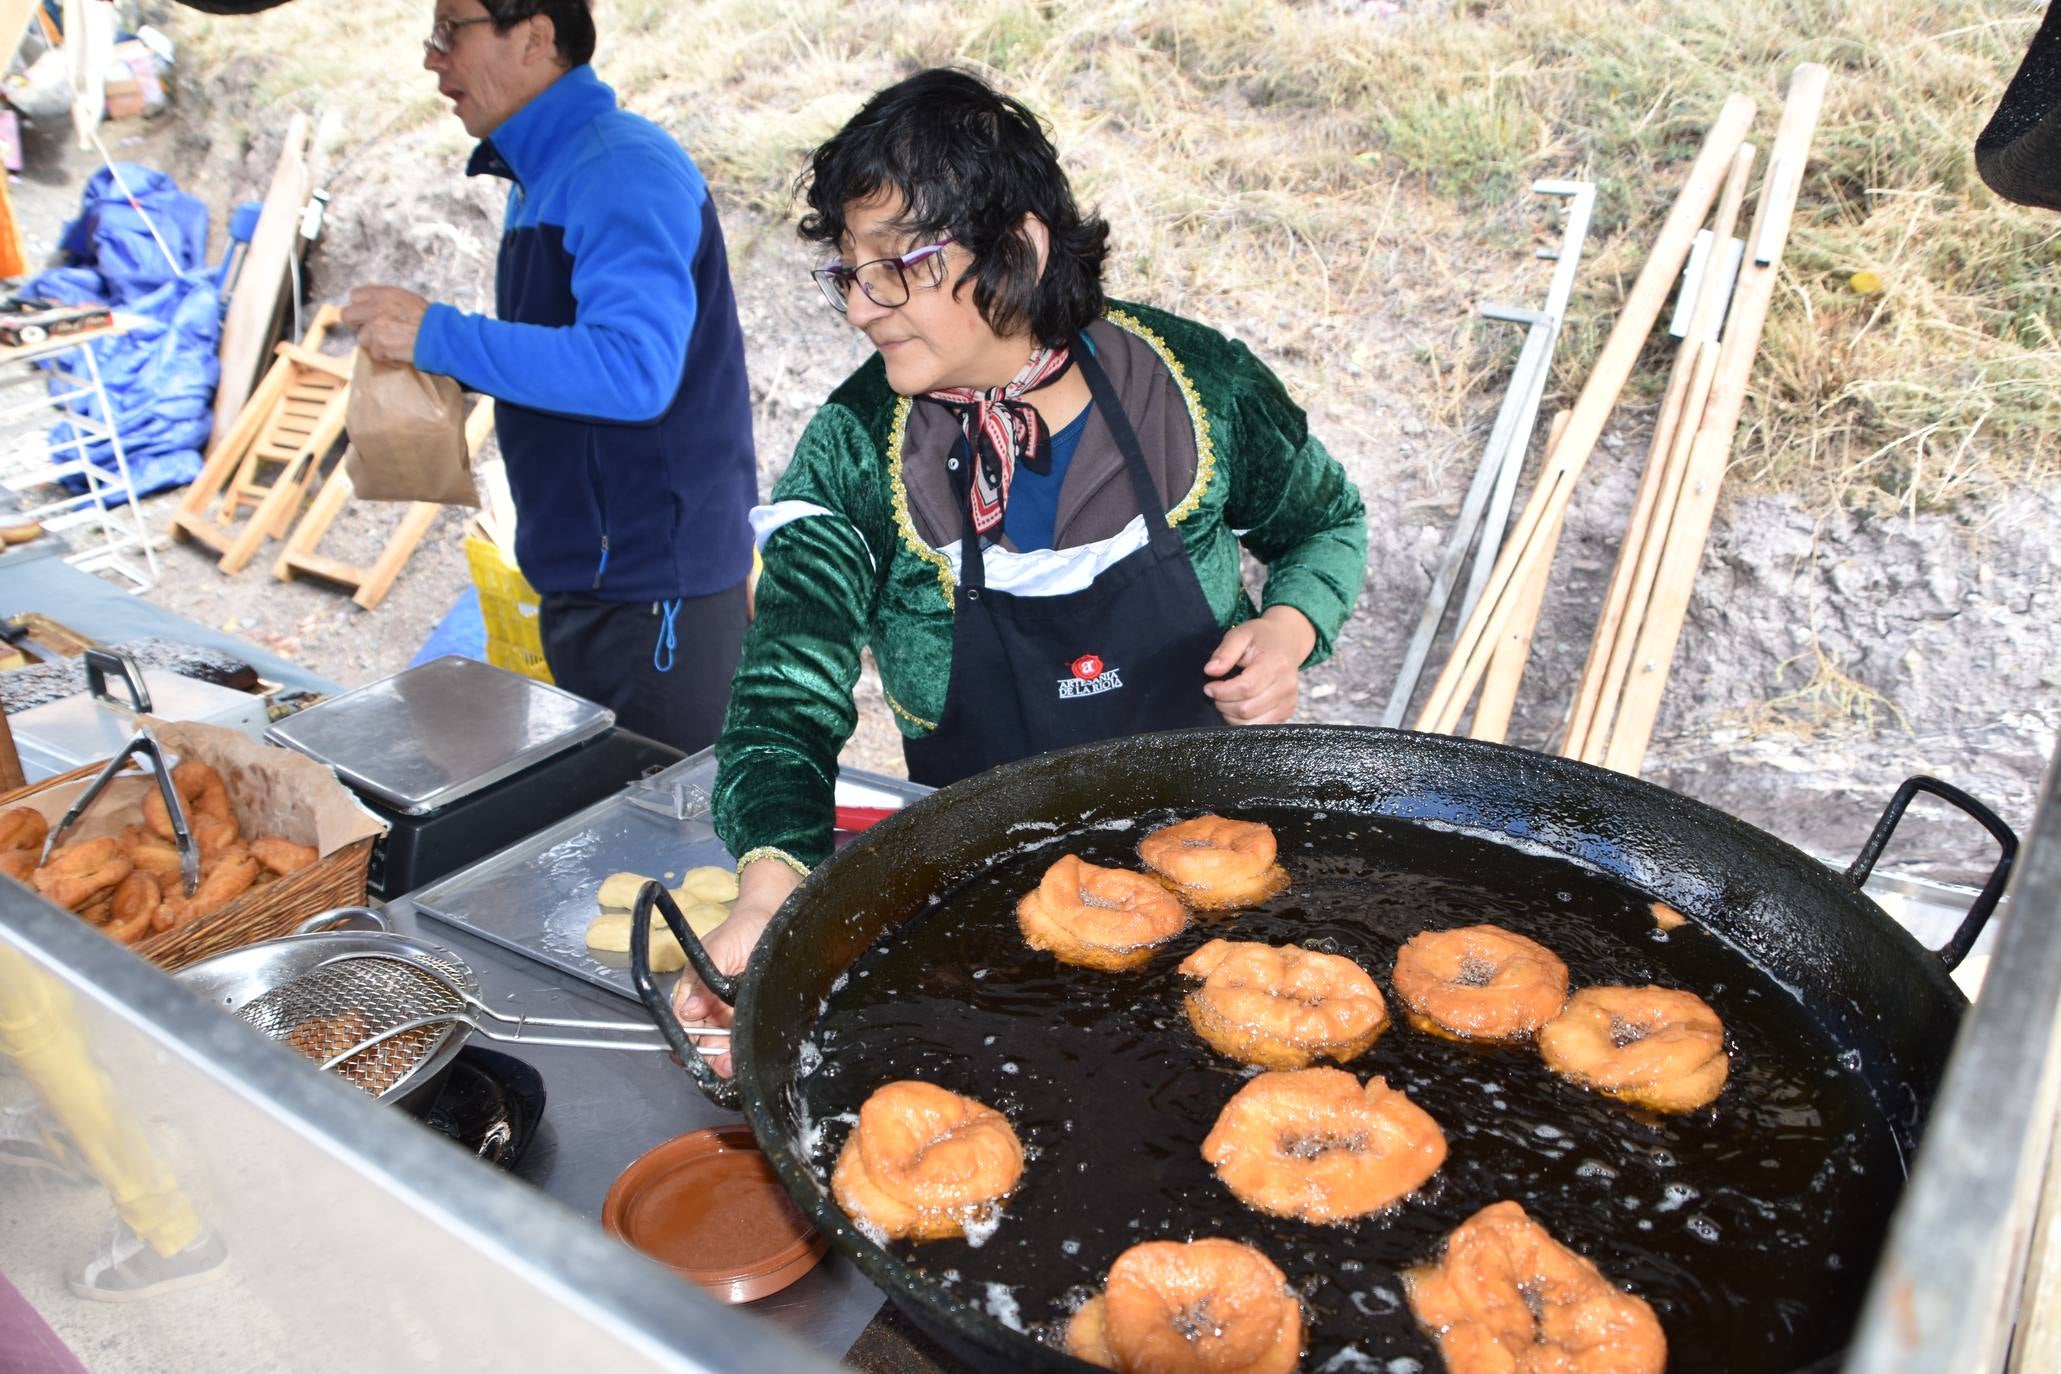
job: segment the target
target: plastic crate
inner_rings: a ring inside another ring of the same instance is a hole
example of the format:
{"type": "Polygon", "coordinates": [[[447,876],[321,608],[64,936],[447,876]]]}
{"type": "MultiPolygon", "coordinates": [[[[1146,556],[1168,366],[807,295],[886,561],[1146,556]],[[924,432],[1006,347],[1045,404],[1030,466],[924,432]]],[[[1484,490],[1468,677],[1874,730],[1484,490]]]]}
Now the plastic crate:
{"type": "Polygon", "coordinates": [[[487,662],[547,683],[553,681],[542,650],[539,617],[539,595],[494,543],[475,534],[465,537],[465,555],[478,593],[486,635],[487,662]]]}

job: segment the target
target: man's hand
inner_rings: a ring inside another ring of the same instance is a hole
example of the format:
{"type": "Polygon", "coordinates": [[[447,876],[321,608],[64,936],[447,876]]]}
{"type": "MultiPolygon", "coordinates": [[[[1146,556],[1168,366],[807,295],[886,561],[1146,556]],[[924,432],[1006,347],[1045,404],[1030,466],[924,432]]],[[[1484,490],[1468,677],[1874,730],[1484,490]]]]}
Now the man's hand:
{"type": "MultiPolygon", "coordinates": [[[[788,894],[800,884],[801,878],[791,867],[775,860],[757,860],[739,873],[739,895],[728,918],[707,937],[703,944],[720,972],[733,977],[743,972],[752,951],[788,894]]],[[[684,1026],[729,1026],[732,1022],[731,1008],[703,985],[690,965],[680,976],[673,993],[673,1009],[684,1026]]],[[[701,1037],[696,1045],[717,1074],[728,1078],[734,1069],[727,1039],[701,1037]]]]}
{"type": "Polygon", "coordinates": [[[377,362],[392,364],[412,364],[414,348],[423,318],[430,303],[426,298],[400,288],[387,286],[369,286],[354,289],[342,314],[342,322],[356,332],[359,346],[377,362]]]}
{"type": "Polygon", "coordinates": [[[1203,669],[1208,677],[1222,679],[1236,668],[1237,676],[1207,684],[1204,689],[1228,724],[1239,725],[1286,722],[1294,715],[1299,699],[1300,666],[1316,644],[1316,631],[1304,615],[1290,606],[1274,606],[1258,618],[1235,625],[1226,634],[1203,669]]]}

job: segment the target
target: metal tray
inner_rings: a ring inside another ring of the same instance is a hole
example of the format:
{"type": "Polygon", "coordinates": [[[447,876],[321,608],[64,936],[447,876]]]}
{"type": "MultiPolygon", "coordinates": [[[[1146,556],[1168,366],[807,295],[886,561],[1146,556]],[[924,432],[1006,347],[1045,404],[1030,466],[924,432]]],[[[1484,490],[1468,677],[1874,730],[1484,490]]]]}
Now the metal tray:
{"type": "MultiPolygon", "coordinates": [[[[588,950],[584,933],[600,909],[596,898],[601,881],[620,870],[644,873],[673,885],[691,867],[735,864],[709,822],[709,798],[716,767],[712,752],[704,750],[409,896],[414,910],[635,1001],[627,956],[588,950]]],[[[854,770],[841,770],[836,793],[839,805],[895,807],[930,790],[900,779],[854,770]]]]}

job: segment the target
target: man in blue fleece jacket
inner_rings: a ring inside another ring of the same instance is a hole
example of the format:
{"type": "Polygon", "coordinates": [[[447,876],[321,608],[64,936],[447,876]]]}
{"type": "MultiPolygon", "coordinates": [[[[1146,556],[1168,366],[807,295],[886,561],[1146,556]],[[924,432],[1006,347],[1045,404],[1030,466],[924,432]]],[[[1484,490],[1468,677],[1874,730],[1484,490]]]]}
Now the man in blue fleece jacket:
{"type": "Polygon", "coordinates": [[[496,428],[518,514],[517,561],[542,598],[541,628],[546,658],[558,684],[612,708],[624,726],[691,751],[712,743],[719,729],[744,628],[757,484],[742,337],[717,215],[701,173],[664,129],[624,110],[588,64],[596,40],[588,0],[438,0],[424,64],[477,144],[466,171],[510,181],[496,275],[496,316],[474,315],[389,285],[356,289],[344,316],[372,357],[449,375],[497,400],[496,428]]]}

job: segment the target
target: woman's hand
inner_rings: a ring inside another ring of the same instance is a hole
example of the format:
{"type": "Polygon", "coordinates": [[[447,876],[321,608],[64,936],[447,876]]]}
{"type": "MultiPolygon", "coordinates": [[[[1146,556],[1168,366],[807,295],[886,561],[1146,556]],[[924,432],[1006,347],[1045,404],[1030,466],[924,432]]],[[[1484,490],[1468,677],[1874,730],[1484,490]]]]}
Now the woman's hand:
{"type": "MultiPolygon", "coordinates": [[[[728,918],[702,942],[718,970],[732,978],[742,973],[752,952],[784,900],[801,883],[801,876],[786,864],[776,860],[759,860],[745,866],[739,875],[739,893],[728,918]]],[[[733,1009],[702,984],[691,965],[681,973],[673,994],[673,1009],[684,1026],[731,1026],[733,1009]]],[[[727,1078],[733,1071],[728,1039],[700,1038],[696,1043],[716,1073],[727,1078]]]]}
{"type": "Polygon", "coordinates": [[[1260,617],[1240,623],[1228,630],[1203,670],[1207,676],[1224,680],[1211,682],[1204,687],[1227,724],[1242,725],[1285,722],[1293,717],[1299,701],[1300,666],[1317,643],[1314,627],[1300,611],[1282,604],[1269,608],[1260,617]],[[1235,668],[1237,676],[1226,678],[1235,668]]]}

